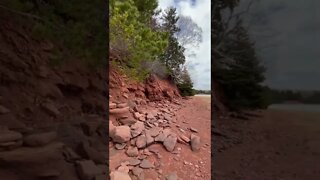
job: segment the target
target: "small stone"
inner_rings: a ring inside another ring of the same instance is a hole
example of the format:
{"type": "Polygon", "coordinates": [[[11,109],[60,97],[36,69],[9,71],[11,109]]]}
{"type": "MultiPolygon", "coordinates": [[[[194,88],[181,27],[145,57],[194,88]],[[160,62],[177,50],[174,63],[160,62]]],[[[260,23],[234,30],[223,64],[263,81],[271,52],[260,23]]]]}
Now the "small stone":
{"type": "Polygon", "coordinates": [[[78,173],[81,179],[85,180],[89,180],[93,179],[96,175],[98,175],[102,174],[102,172],[100,168],[95,165],[93,161],[89,160],[85,160],[83,161],[78,161],[76,166],[77,168],[78,173]]]}
{"type": "Polygon", "coordinates": [[[124,98],[128,99],[129,95],[128,97],[128,94],[124,93],[123,96],[124,98]]]}
{"type": "Polygon", "coordinates": [[[156,135],[160,135],[159,134],[162,129],[161,127],[154,127],[149,130],[149,134],[153,137],[158,136],[156,135]]]}
{"type": "Polygon", "coordinates": [[[129,160],[129,165],[134,166],[139,165],[141,162],[139,159],[133,158],[129,160]]]}
{"type": "Polygon", "coordinates": [[[193,132],[196,132],[197,134],[198,130],[192,127],[189,129],[193,132]]]}
{"type": "Polygon", "coordinates": [[[168,137],[171,133],[171,129],[169,128],[167,128],[163,130],[163,135],[164,133],[165,137],[168,137]]]}
{"type": "Polygon", "coordinates": [[[121,143],[123,143],[129,141],[131,137],[131,134],[129,126],[116,126],[115,131],[114,129],[114,134],[112,138],[114,142],[121,143]]]}
{"type": "Polygon", "coordinates": [[[130,144],[130,145],[134,146],[136,142],[136,139],[131,139],[130,144]]]}
{"type": "Polygon", "coordinates": [[[147,157],[146,155],[145,155],[141,155],[137,158],[141,160],[148,158],[147,157]]]}
{"type": "Polygon", "coordinates": [[[113,137],[115,132],[116,126],[113,125],[112,121],[109,121],[109,137],[113,138],[111,137],[113,137]]]}
{"type": "Polygon", "coordinates": [[[131,180],[131,179],[128,173],[126,173],[119,171],[114,171],[110,173],[110,176],[111,180],[131,180]]]}
{"type": "Polygon", "coordinates": [[[137,121],[136,123],[131,126],[131,133],[132,137],[136,137],[142,133],[142,132],[145,128],[144,123],[140,121],[137,121]]]}
{"type": "Polygon", "coordinates": [[[155,118],[153,114],[152,113],[148,113],[147,115],[147,119],[154,119],[155,118]]]}
{"type": "Polygon", "coordinates": [[[130,162],[128,161],[123,161],[119,164],[121,164],[121,166],[126,166],[130,164],[130,162]]]}
{"type": "Polygon", "coordinates": [[[124,108],[128,106],[128,104],[126,103],[119,103],[119,105],[118,103],[116,107],[119,108],[124,108]]]}
{"type": "Polygon", "coordinates": [[[191,134],[191,145],[192,151],[198,151],[199,150],[201,145],[200,144],[200,137],[195,135],[191,134]]]}
{"type": "Polygon", "coordinates": [[[57,133],[55,132],[45,132],[47,133],[42,133],[34,134],[30,135],[25,138],[24,139],[24,144],[28,146],[42,146],[47,144],[51,142],[57,138],[57,133]]]}
{"type": "Polygon", "coordinates": [[[136,145],[138,148],[142,148],[146,147],[147,141],[147,139],[145,135],[142,135],[138,136],[138,137],[136,141],[136,145]]]}
{"type": "Polygon", "coordinates": [[[177,150],[175,150],[170,153],[174,154],[178,154],[181,153],[177,150]]]}
{"type": "Polygon", "coordinates": [[[157,153],[157,158],[160,159],[162,158],[162,155],[159,153],[157,153]]]}
{"type": "Polygon", "coordinates": [[[164,141],[166,137],[164,133],[161,133],[157,136],[156,136],[154,140],[157,142],[163,142],[164,141]]]}
{"type": "Polygon", "coordinates": [[[143,169],[139,167],[135,167],[132,169],[132,173],[137,176],[141,176],[140,175],[143,171],[143,169]]]}
{"type": "Polygon", "coordinates": [[[123,107],[125,108],[121,108],[109,109],[109,113],[112,114],[117,114],[118,115],[128,113],[129,109],[129,107],[123,107]]]}
{"type": "Polygon", "coordinates": [[[134,112],[134,114],[133,114],[135,119],[139,119],[142,115],[138,112],[134,112]]]}
{"type": "Polygon", "coordinates": [[[116,108],[117,106],[117,104],[115,103],[109,102],[109,108],[112,109],[116,108]]]}
{"type": "Polygon", "coordinates": [[[149,151],[156,154],[159,153],[158,149],[157,149],[153,147],[154,148],[150,147],[152,148],[149,148],[149,151]]]}
{"type": "Polygon", "coordinates": [[[129,126],[137,122],[138,121],[132,118],[128,118],[126,115],[126,117],[120,118],[117,120],[123,125],[129,125],[129,126]]]}
{"type": "Polygon", "coordinates": [[[154,168],[154,166],[149,160],[145,159],[140,163],[140,167],[146,169],[154,168]]]}
{"type": "Polygon", "coordinates": [[[167,150],[167,151],[172,152],[174,149],[177,141],[177,137],[176,136],[171,134],[172,135],[170,135],[164,140],[163,144],[167,150]]]}
{"type": "Polygon", "coordinates": [[[139,121],[145,121],[145,117],[144,116],[140,116],[142,117],[139,117],[139,121]]]}
{"type": "Polygon", "coordinates": [[[166,180],[178,180],[178,176],[177,176],[176,172],[173,172],[171,173],[166,176],[166,180]]]}
{"type": "Polygon", "coordinates": [[[184,135],[180,135],[179,137],[184,141],[187,143],[191,142],[190,141],[190,139],[184,135]]]}
{"type": "Polygon", "coordinates": [[[118,142],[115,146],[115,147],[117,150],[121,150],[125,148],[126,147],[126,143],[124,143],[118,144],[118,142]]]}
{"type": "Polygon", "coordinates": [[[147,145],[149,145],[153,143],[154,142],[154,138],[148,133],[146,133],[146,141],[147,145]]]}
{"type": "Polygon", "coordinates": [[[128,173],[129,173],[129,167],[125,165],[120,165],[122,166],[119,166],[117,170],[121,172],[128,173]]]}
{"type": "Polygon", "coordinates": [[[129,146],[128,151],[127,149],[126,154],[130,157],[135,157],[139,155],[138,148],[137,147],[129,146]]]}
{"type": "Polygon", "coordinates": [[[145,149],[144,150],[144,154],[148,156],[152,155],[152,154],[147,148],[145,149]]]}

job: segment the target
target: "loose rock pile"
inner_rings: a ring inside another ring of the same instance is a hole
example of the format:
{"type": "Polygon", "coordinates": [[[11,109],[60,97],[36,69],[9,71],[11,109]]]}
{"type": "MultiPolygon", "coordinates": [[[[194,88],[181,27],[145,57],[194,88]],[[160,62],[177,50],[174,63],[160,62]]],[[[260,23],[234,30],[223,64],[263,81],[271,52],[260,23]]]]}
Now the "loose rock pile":
{"type": "Polygon", "coordinates": [[[107,132],[106,123],[102,118],[97,115],[89,115],[81,118],[85,120],[75,125],[57,123],[58,128],[41,132],[40,130],[32,130],[23,133],[9,128],[5,126],[0,126],[0,160],[1,172],[10,175],[3,178],[9,178],[18,179],[22,177],[27,180],[49,178],[57,179],[84,180],[98,180],[107,179],[107,154],[106,156],[107,149],[103,143],[105,139],[102,135],[107,132]],[[75,139],[82,141],[77,143],[75,139]],[[13,174],[12,167],[16,173],[13,174]]]}
{"type": "MultiPolygon", "coordinates": [[[[175,123],[177,123],[176,115],[175,112],[181,108],[182,104],[176,100],[172,103],[167,101],[162,101],[157,103],[152,102],[148,102],[146,106],[136,103],[130,108],[128,104],[121,102],[110,102],[109,111],[111,118],[115,120],[109,122],[109,135],[115,145],[115,149],[119,150],[124,149],[127,156],[132,158],[128,161],[124,161],[115,171],[112,171],[110,175],[112,180],[120,180],[120,178],[126,179],[144,179],[143,169],[158,169],[162,175],[162,170],[158,168],[158,164],[154,164],[147,159],[147,157],[153,154],[159,159],[162,157],[156,149],[147,149],[151,144],[158,143],[162,144],[165,149],[169,152],[176,154],[182,149],[180,148],[176,149],[176,144],[179,143],[189,145],[193,151],[199,151],[200,147],[200,137],[194,134],[189,137],[183,133],[189,129],[185,129],[180,128],[181,132],[174,132],[172,126],[181,127],[175,123]]],[[[177,179],[176,173],[172,173],[165,178],[172,180],[177,179]]],[[[190,127],[189,132],[197,133],[196,129],[190,127]]]]}

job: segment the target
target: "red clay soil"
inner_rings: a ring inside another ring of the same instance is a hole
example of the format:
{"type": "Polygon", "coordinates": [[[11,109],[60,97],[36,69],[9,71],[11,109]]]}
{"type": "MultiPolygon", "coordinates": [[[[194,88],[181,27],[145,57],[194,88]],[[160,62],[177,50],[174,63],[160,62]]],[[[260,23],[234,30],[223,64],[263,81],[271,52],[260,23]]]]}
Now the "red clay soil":
{"type": "Polygon", "coordinates": [[[218,180],[257,180],[299,180],[303,179],[314,180],[320,180],[320,128],[319,113],[314,113],[287,111],[268,110],[260,113],[261,117],[251,117],[250,120],[244,120],[231,118],[225,119],[219,118],[214,122],[215,130],[220,131],[213,138],[213,152],[214,154],[213,179],[218,180]]]}

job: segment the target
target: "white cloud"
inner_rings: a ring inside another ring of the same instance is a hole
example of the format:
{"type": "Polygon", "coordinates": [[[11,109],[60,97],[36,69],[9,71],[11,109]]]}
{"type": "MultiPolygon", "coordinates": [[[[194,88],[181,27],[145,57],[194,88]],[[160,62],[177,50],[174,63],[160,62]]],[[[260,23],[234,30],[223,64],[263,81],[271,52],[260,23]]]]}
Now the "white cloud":
{"type": "Polygon", "coordinates": [[[194,83],[194,89],[211,89],[211,7],[210,0],[196,0],[196,4],[192,5],[191,0],[183,0],[178,1],[168,0],[159,0],[159,6],[161,9],[165,9],[168,7],[173,6],[177,8],[179,14],[186,16],[190,16],[193,21],[200,27],[201,27],[203,32],[202,36],[203,40],[199,45],[199,49],[192,49],[195,53],[196,57],[187,57],[187,62],[189,66],[194,66],[194,68],[189,68],[189,72],[194,83]],[[195,66],[195,64],[199,64],[195,66]]]}

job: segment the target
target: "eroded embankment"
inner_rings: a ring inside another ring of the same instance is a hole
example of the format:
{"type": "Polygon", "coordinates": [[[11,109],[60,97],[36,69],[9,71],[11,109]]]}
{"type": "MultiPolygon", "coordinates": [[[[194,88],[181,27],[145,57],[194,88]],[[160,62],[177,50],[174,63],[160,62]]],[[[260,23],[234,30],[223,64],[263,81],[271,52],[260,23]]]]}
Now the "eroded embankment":
{"type": "Polygon", "coordinates": [[[93,70],[77,60],[65,62],[58,66],[52,66],[51,61],[55,45],[45,40],[40,41],[33,38],[30,26],[17,23],[10,15],[1,14],[0,39],[0,168],[0,179],[20,179],[31,180],[41,178],[49,178],[75,180],[89,178],[107,178],[106,171],[107,155],[107,127],[108,123],[106,119],[107,105],[107,91],[106,87],[107,75],[106,69],[93,70]]]}
{"type": "Polygon", "coordinates": [[[109,129],[111,139],[109,148],[110,152],[110,165],[111,177],[115,179],[141,179],[145,178],[160,179],[168,178],[173,179],[177,178],[188,179],[191,177],[195,179],[210,179],[210,107],[207,102],[196,98],[180,98],[176,86],[167,81],[154,76],[145,83],[134,83],[118,73],[118,71],[111,71],[110,86],[109,116],[110,120],[109,129]]]}

